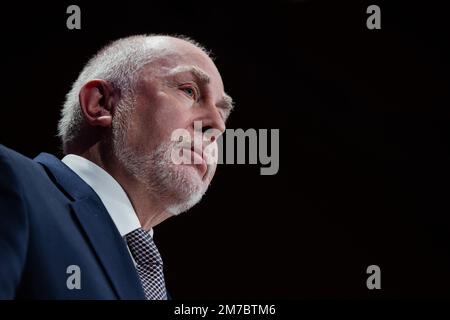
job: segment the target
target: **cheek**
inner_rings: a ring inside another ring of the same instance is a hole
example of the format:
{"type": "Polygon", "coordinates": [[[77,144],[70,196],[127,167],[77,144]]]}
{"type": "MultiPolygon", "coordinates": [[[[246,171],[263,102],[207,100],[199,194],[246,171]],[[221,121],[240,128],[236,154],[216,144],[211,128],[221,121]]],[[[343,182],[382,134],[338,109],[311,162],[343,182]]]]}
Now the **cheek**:
{"type": "Polygon", "coordinates": [[[146,145],[157,147],[162,143],[170,141],[174,131],[181,128],[186,129],[189,125],[190,109],[178,98],[161,90],[149,92],[144,96],[141,96],[136,103],[136,108],[133,117],[132,129],[135,133],[131,136],[139,143],[143,143],[142,140],[144,140],[146,145]]]}
{"type": "Polygon", "coordinates": [[[140,154],[142,154],[157,147],[158,143],[156,143],[158,139],[157,131],[154,124],[152,120],[153,118],[150,112],[144,106],[140,105],[134,109],[132,114],[129,119],[128,129],[126,135],[126,142],[128,146],[136,151],[140,154]]]}
{"type": "Polygon", "coordinates": [[[179,101],[179,100],[164,93],[161,93],[159,96],[158,103],[152,106],[154,110],[153,111],[152,116],[149,120],[154,126],[159,136],[158,138],[162,140],[170,140],[172,133],[177,129],[184,129],[188,127],[189,123],[189,109],[179,101]]]}
{"type": "Polygon", "coordinates": [[[127,146],[140,154],[144,153],[147,148],[152,148],[152,144],[147,143],[153,139],[147,139],[144,137],[150,133],[145,131],[145,127],[139,119],[131,119],[130,118],[131,122],[125,137],[127,146]]]}

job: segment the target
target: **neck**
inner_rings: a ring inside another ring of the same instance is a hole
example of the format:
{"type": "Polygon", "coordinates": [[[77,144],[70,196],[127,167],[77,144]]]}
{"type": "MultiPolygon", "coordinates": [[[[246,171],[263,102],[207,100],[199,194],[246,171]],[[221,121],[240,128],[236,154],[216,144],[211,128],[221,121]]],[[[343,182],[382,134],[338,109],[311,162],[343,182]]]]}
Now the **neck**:
{"type": "Polygon", "coordinates": [[[99,166],[107,172],[119,183],[126,193],[137,215],[143,229],[148,230],[162,222],[172,215],[167,211],[167,207],[153,194],[137,179],[129,173],[127,171],[117,160],[115,156],[110,153],[107,156],[101,153],[99,144],[97,143],[78,155],[85,158],[99,166]]]}

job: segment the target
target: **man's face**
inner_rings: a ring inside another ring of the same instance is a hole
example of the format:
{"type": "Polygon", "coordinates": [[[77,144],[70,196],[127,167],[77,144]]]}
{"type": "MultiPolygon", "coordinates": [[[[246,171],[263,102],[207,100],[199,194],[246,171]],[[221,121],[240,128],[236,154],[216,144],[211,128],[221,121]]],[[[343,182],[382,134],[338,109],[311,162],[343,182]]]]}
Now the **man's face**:
{"type": "MultiPolygon", "coordinates": [[[[211,142],[216,145],[217,141],[203,135],[201,131],[215,129],[216,134],[225,130],[225,121],[229,111],[229,103],[225,94],[221,77],[212,60],[201,50],[186,42],[178,40],[173,45],[172,50],[142,69],[133,103],[134,107],[128,119],[125,132],[115,132],[116,136],[122,135],[114,148],[117,156],[125,168],[147,187],[152,194],[165,201],[169,211],[174,214],[185,211],[197,203],[205,192],[214,174],[217,163],[212,161],[203,151],[211,142]],[[172,159],[174,148],[181,148],[181,143],[172,140],[172,133],[178,129],[185,129],[192,138],[192,145],[183,144],[184,154],[194,162],[190,164],[175,164],[172,159]],[[203,143],[195,143],[202,148],[194,148],[194,138],[201,138],[203,143]]],[[[212,150],[211,145],[207,149],[212,150]]]]}

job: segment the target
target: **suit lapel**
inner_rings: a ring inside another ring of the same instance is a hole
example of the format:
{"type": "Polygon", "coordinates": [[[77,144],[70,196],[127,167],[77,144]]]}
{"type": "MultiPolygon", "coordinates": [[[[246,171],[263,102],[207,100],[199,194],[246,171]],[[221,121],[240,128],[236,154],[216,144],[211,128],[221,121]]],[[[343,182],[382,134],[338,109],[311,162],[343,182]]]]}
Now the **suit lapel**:
{"type": "Polygon", "coordinates": [[[66,193],[74,199],[71,205],[76,218],[79,222],[87,238],[95,252],[104,270],[119,298],[124,299],[146,299],[137,273],[129,254],[125,241],[120,235],[112,220],[103,204],[95,192],[80,178],[69,168],[57,158],[48,154],[42,153],[35,160],[43,165],[50,173],[58,186],[66,193]]]}
{"type": "Polygon", "coordinates": [[[92,197],[75,201],[72,205],[73,210],[88,238],[104,268],[104,269],[121,299],[145,299],[143,291],[135,268],[130,257],[124,241],[116,229],[111,219],[105,219],[104,215],[106,210],[103,205],[99,206],[98,200],[92,197]]]}

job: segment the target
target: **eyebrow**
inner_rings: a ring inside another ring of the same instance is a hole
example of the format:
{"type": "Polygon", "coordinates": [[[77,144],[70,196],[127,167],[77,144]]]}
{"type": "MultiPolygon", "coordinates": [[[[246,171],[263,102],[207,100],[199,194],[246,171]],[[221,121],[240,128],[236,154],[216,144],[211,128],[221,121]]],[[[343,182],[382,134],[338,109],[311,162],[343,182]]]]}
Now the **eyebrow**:
{"type": "MultiPolygon", "coordinates": [[[[179,66],[169,71],[168,76],[174,76],[180,73],[191,73],[195,77],[197,81],[203,84],[209,84],[211,80],[208,74],[199,68],[195,66],[179,66]]],[[[233,100],[230,95],[224,92],[222,99],[217,103],[216,107],[225,111],[225,120],[226,120],[234,108],[234,104],[233,100]]]]}
{"type": "Polygon", "coordinates": [[[180,73],[190,73],[200,82],[205,84],[209,84],[211,80],[210,79],[210,78],[204,71],[199,68],[195,66],[179,66],[169,71],[168,75],[170,76],[174,76],[180,73]]]}

